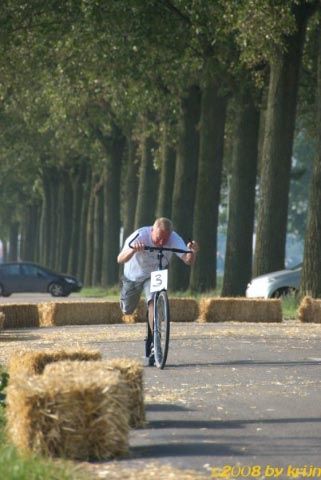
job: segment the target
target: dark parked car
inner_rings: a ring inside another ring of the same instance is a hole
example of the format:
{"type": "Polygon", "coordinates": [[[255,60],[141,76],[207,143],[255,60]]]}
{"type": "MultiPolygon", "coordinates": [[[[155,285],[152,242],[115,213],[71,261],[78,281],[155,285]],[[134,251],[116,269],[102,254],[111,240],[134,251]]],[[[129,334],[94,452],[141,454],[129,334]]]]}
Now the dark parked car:
{"type": "Polygon", "coordinates": [[[8,296],[13,293],[28,292],[49,292],[53,297],[67,296],[71,293],[80,291],[83,285],[76,278],[72,276],[53,272],[46,268],[36,264],[28,262],[12,262],[10,263],[4,263],[0,264],[0,296],[8,296]]]}

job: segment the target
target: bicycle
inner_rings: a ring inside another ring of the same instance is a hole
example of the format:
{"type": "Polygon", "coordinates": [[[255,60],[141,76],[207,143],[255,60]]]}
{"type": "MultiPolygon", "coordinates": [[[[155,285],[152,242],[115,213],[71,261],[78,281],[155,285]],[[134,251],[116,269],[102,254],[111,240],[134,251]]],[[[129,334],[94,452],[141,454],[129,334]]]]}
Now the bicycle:
{"type": "MultiPolygon", "coordinates": [[[[150,330],[147,311],[147,324],[146,355],[148,357],[151,351],[151,342],[153,341],[155,361],[156,367],[163,369],[166,363],[169,348],[170,326],[170,314],[169,303],[167,293],[167,269],[163,267],[164,251],[169,251],[175,253],[191,253],[191,251],[174,248],[153,246],[145,246],[144,250],[152,252],[157,250],[158,266],[158,270],[151,273],[151,292],[155,293],[154,300],[153,325],[153,333],[150,330]]],[[[129,246],[131,249],[134,241],[140,235],[138,234],[129,242],[129,246]]]]}

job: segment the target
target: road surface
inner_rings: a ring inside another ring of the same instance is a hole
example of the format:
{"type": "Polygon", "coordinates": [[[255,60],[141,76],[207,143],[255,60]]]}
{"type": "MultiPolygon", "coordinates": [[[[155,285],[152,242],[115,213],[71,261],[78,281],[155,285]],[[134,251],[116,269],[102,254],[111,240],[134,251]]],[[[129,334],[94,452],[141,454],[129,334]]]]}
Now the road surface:
{"type": "MultiPolygon", "coordinates": [[[[167,367],[163,371],[145,367],[145,391],[148,424],[144,429],[132,431],[130,435],[130,456],[115,463],[123,468],[137,468],[160,463],[181,468],[192,468],[204,473],[210,479],[214,468],[219,478],[230,478],[225,475],[233,467],[237,478],[321,478],[310,468],[321,467],[321,325],[303,325],[293,320],[282,324],[239,324],[235,323],[199,324],[172,324],[171,341],[167,367]],[[314,474],[309,477],[297,476],[297,468],[306,466],[314,474]]],[[[19,349],[64,347],[77,345],[99,349],[105,358],[125,357],[142,359],[143,350],[144,324],[132,325],[109,325],[73,326],[5,331],[2,335],[0,362],[7,363],[9,356],[19,349]]],[[[109,467],[109,462],[87,465],[103,478],[109,467]]]]}

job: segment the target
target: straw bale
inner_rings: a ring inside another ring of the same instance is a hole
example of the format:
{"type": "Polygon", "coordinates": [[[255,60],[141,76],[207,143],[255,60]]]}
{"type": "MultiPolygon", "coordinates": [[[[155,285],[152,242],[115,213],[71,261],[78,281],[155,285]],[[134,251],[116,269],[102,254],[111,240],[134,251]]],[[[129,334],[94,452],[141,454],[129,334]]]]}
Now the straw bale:
{"type": "Polygon", "coordinates": [[[43,303],[38,305],[40,326],[80,325],[101,324],[113,324],[122,322],[122,314],[118,302],[98,301],[89,302],[53,302],[43,303]]]}
{"type": "Polygon", "coordinates": [[[300,321],[306,323],[321,323],[321,299],[314,299],[308,296],[303,298],[300,304],[298,312],[298,316],[300,321]]]}
{"type": "Polygon", "coordinates": [[[133,313],[128,315],[123,315],[122,318],[123,323],[131,324],[136,323],[142,323],[146,322],[146,318],[147,306],[145,301],[141,299],[139,302],[137,307],[133,313]]]}
{"type": "Polygon", "coordinates": [[[173,322],[191,322],[196,321],[199,315],[199,306],[197,300],[190,298],[187,297],[183,298],[169,298],[170,314],[170,320],[173,322]]]}
{"type": "Polygon", "coordinates": [[[135,360],[122,358],[118,359],[114,359],[107,362],[107,365],[113,369],[119,371],[123,376],[129,387],[129,402],[128,406],[130,414],[130,418],[129,423],[132,428],[141,428],[145,426],[145,412],[144,397],[143,374],[143,368],[141,364],[135,360]]]}
{"type": "Polygon", "coordinates": [[[53,364],[47,365],[44,371],[44,375],[61,375],[62,373],[70,375],[79,371],[85,372],[88,371],[119,371],[128,387],[129,391],[127,402],[130,417],[129,418],[129,425],[133,428],[139,428],[145,426],[145,412],[144,401],[143,378],[143,369],[141,364],[134,360],[124,358],[122,359],[114,359],[109,361],[91,362],[79,362],[61,361],[53,364]]]}
{"type": "Polygon", "coordinates": [[[265,322],[282,322],[282,307],[280,299],[270,299],[266,300],[262,299],[232,298],[203,298],[200,302],[200,313],[199,322],[224,322],[228,321],[247,322],[265,322]]]}
{"type": "Polygon", "coordinates": [[[31,327],[39,327],[39,317],[38,308],[36,304],[20,304],[0,304],[0,313],[3,313],[5,317],[3,328],[6,329],[22,328],[31,327]]]}
{"type": "Polygon", "coordinates": [[[42,374],[45,367],[48,364],[64,360],[79,361],[96,361],[101,360],[101,353],[95,350],[81,349],[69,349],[62,350],[31,351],[22,351],[10,357],[8,371],[10,378],[12,378],[17,375],[37,375],[42,374]]]}
{"type": "MultiPolygon", "coordinates": [[[[186,297],[187,298],[169,298],[170,316],[171,321],[176,322],[191,322],[197,320],[199,312],[198,303],[195,299],[186,297]]],[[[123,322],[128,324],[135,323],[142,323],[146,322],[146,313],[147,309],[145,300],[140,300],[138,306],[134,312],[130,315],[123,315],[123,322]]]]}
{"type": "Polygon", "coordinates": [[[23,452],[33,452],[48,456],[61,457],[82,460],[101,460],[126,454],[128,450],[129,415],[127,406],[128,388],[120,373],[115,371],[108,371],[97,370],[93,365],[92,369],[78,372],[73,371],[72,375],[61,371],[61,375],[46,375],[26,377],[18,376],[10,383],[7,389],[7,431],[9,438],[18,449],[23,452]]]}
{"type": "Polygon", "coordinates": [[[2,330],[4,326],[5,318],[4,312],[3,314],[1,311],[0,316],[0,330],[2,330]]]}

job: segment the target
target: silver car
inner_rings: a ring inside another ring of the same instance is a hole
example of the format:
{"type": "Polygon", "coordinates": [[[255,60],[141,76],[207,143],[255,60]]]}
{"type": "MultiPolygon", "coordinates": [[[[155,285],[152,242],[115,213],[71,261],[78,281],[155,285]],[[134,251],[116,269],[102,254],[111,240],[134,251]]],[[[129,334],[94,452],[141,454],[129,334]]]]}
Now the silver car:
{"type": "Polygon", "coordinates": [[[253,298],[253,297],[268,298],[277,298],[288,294],[292,292],[295,293],[299,291],[302,267],[302,263],[293,268],[269,273],[256,277],[248,284],[246,292],[246,297],[253,298]]]}

